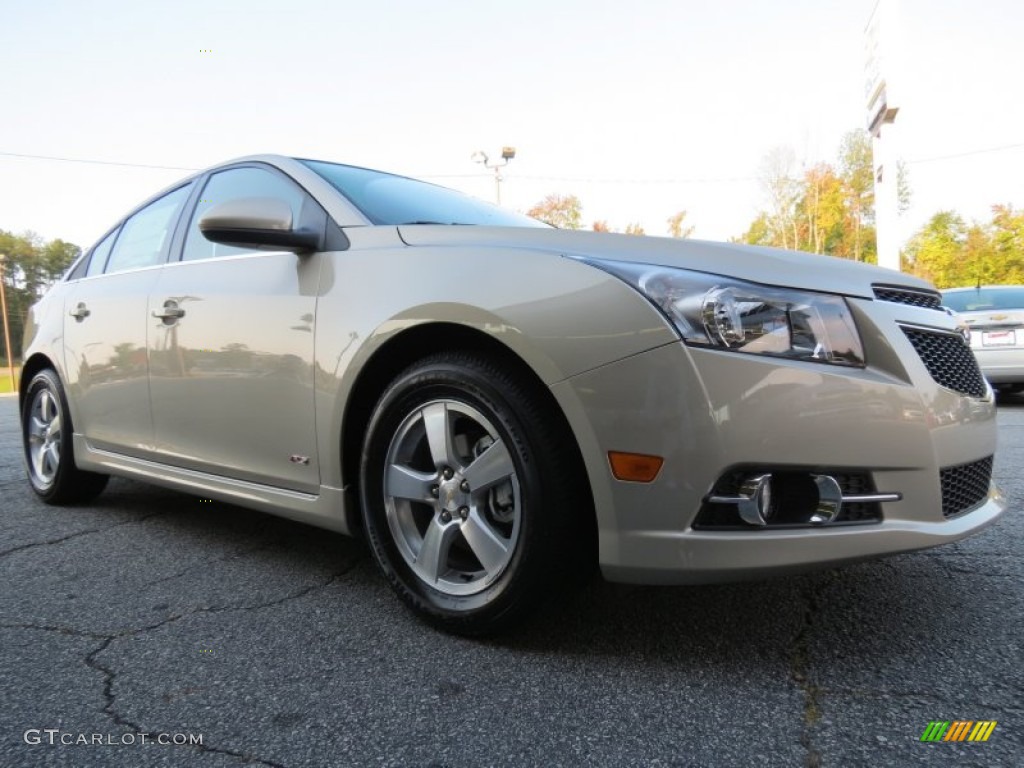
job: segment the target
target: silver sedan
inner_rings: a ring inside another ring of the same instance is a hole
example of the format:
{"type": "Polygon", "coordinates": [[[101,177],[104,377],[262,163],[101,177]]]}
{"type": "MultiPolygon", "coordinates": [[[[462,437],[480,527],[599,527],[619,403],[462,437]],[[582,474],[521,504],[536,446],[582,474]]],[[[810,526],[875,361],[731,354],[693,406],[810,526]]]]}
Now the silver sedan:
{"type": "Polygon", "coordinates": [[[20,394],[25,453],[30,485],[47,503],[69,503],[98,495],[110,474],[136,478],[366,538],[383,574],[408,605],[437,626],[465,634],[498,631],[519,621],[548,595],[577,583],[597,566],[611,581],[681,583],[750,578],[908,551],[962,539],[995,521],[1006,505],[990,480],[996,435],[993,394],[935,289],[918,279],[849,261],[739,245],[557,230],[448,189],[343,164],[261,155],[216,166],[162,191],[117,222],[30,311],[20,394]]]}
{"type": "Polygon", "coordinates": [[[1005,392],[1024,392],[1024,286],[979,286],[943,290],[943,304],[956,313],[969,333],[971,346],[985,376],[994,387],[1005,392]]]}

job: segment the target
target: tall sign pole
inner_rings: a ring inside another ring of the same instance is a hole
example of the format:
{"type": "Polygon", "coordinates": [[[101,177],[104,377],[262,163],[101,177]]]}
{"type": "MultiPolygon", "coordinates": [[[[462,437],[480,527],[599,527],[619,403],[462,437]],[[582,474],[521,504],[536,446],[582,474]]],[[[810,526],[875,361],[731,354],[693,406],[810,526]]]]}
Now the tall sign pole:
{"type": "Polygon", "coordinates": [[[897,0],[878,0],[865,30],[865,95],[867,114],[867,126],[872,136],[875,201],[875,216],[878,265],[896,270],[900,269],[900,241],[897,185],[898,169],[897,132],[894,125],[899,108],[898,92],[893,86],[900,81],[896,65],[898,58],[898,17],[897,0]]]}

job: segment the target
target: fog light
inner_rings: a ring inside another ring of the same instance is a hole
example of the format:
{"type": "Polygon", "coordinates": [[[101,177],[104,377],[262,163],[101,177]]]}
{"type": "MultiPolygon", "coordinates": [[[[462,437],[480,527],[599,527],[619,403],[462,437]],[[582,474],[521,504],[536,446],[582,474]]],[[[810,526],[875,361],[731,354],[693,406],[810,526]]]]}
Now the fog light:
{"type": "Polygon", "coordinates": [[[818,500],[815,510],[808,519],[811,524],[824,524],[832,522],[838,515],[841,509],[843,501],[843,493],[838,483],[833,477],[826,475],[813,475],[812,477],[818,492],[818,500]]]}
{"type": "Polygon", "coordinates": [[[733,497],[727,497],[713,496],[708,500],[713,503],[731,503],[736,504],[738,514],[745,523],[762,527],[767,525],[768,520],[772,512],[772,477],[769,473],[749,477],[743,480],[737,496],[733,497]]]}

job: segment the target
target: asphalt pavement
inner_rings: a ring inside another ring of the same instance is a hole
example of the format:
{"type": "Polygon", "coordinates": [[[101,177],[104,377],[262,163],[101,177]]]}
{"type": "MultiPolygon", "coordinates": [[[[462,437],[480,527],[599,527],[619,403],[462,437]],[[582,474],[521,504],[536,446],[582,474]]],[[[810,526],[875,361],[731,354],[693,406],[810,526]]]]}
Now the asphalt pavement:
{"type": "Polygon", "coordinates": [[[1024,766],[1024,472],[1024,398],[1002,403],[996,474],[1013,507],[998,523],[977,537],[946,547],[814,574],[747,584],[652,589],[595,582],[571,605],[549,609],[514,637],[483,642],[449,637],[420,623],[393,597],[359,541],[220,503],[116,478],[91,506],[52,509],[36,500],[23,476],[15,399],[0,397],[0,766],[401,766],[462,768],[504,766],[1024,766]],[[930,721],[998,721],[987,743],[920,741],[930,721]]]}

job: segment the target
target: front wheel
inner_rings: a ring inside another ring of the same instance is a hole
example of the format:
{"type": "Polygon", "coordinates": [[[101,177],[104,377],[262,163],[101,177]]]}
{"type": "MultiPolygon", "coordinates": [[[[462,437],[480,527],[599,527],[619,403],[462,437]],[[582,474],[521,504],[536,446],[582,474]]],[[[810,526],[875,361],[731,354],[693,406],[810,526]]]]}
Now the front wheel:
{"type": "Polygon", "coordinates": [[[493,633],[519,621],[565,581],[559,570],[573,559],[571,550],[586,546],[585,536],[572,537],[574,512],[586,507],[572,458],[575,451],[538,395],[487,357],[454,353],[430,357],[403,372],[382,395],[371,418],[362,456],[361,491],[365,530],[376,561],[401,598],[423,617],[446,630],[464,634],[493,633]]]}
{"type": "Polygon", "coordinates": [[[43,501],[50,504],[64,504],[87,501],[96,497],[106,487],[108,476],[79,470],[74,463],[71,420],[62,384],[54,371],[45,369],[38,372],[31,381],[26,392],[22,415],[23,446],[29,480],[32,488],[43,501]]]}

